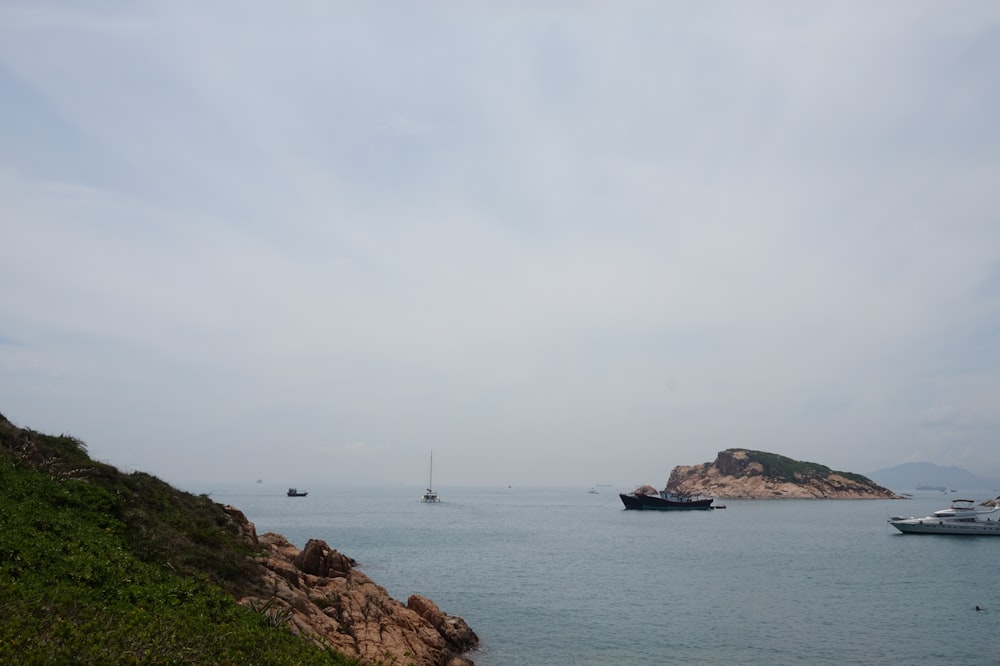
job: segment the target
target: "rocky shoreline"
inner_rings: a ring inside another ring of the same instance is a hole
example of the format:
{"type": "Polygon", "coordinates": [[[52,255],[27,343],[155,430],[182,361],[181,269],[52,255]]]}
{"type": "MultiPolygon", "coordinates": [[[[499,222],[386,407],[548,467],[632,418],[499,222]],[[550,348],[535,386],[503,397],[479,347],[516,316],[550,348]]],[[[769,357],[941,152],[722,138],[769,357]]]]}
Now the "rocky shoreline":
{"type": "MultiPolygon", "coordinates": [[[[412,594],[404,606],[355,567],[357,562],[319,540],[311,540],[300,550],[280,534],[261,534],[239,509],[179,490],[145,472],[124,473],[109,464],[92,461],[82,440],[67,435],[51,436],[16,426],[0,414],[0,460],[4,472],[0,503],[7,514],[19,517],[4,532],[6,551],[21,564],[3,569],[9,593],[20,585],[34,594],[8,594],[7,632],[0,641],[0,662],[10,663],[19,641],[30,642],[22,663],[116,663],[120,662],[223,663],[296,663],[297,656],[316,664],[310,643],[360,663],[388,666],[475,666],[464,654],[478,647],[479,639],[463,619],[446,614],[427,598],[412,594]],[[263,628],[258,619],[217,607],[223,593],[262,616],[271,627],[288,627],[305,642],[263,628]],[[60,570],[45,596],[32,586],[41,585],[35,572],[48,566],[27,565],[37,557],[60,570]],[[140,563],[169,570],[170,586],[158,578],[148,584],[129,567],[140,563]],[[124,634],[132,624],[121,619],[148,616],[159,619],[132,637],[124,634]],[[20,520],[25,513],[38,511],[39,520],[20,520]],[[280,650],[291,643],[289,656],[283,661],[280,650]],[[67,542],[53,543],[53,529],[67,542]],[[11,613],[28,619],[13,625],[11,613]]],[[[330,663],[344,663],[337,655],[327,654],[330,663]]]]}
{"type": "Polygon", "coordinates": [[[445,614],[432,600],[412,594],[405,605],[391,597],[387,592],[355,567],[355,561],[319,540],[310,540],[301,551],[280,534],[268,533],[258,536],[254,525],[236,508],[227,505],[226,511],[244,538],[259,548],[259,586],[237,599],[240,603],[263,613],[275,624],[287,624],[293,632],[317,644],[368,662],[410,664],[417,666],[474,666],[474,662],[462,655],[478,647],[479,639],[462,618],[445,614]]]}

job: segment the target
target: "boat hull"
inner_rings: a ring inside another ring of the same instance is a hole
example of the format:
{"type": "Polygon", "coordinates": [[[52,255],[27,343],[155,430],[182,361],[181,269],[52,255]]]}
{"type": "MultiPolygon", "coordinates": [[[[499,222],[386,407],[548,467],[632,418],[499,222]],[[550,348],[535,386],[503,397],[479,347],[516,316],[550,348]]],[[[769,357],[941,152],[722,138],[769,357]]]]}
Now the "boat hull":
{"type": "Polygon", "coordinates": [[[660,497],[649,495],[619,494],[626,510],[684,511],[689,510],[713,510],[712,504],[714,500],[710,498],[694,499],[678,501],[665,499],[660,497]]]}
{"type": "Polygon", "coordinates": [[[940,520],[916,519],[908,519],[906,520],[889,520],[890,524],[902,533],[911,534],[944,534],[959,535],[1000,536],[1000,521],[979,521],[971,522],[940,520]]]}

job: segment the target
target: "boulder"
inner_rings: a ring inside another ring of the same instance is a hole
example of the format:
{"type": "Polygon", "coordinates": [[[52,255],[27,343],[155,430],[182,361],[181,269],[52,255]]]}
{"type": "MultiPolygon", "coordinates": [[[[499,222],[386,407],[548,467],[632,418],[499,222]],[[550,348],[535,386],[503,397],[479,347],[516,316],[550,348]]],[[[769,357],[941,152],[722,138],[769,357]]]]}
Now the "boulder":
{"type": "Polygon", "coordinates": [[[441,611],[434,602],[420,595],[411,595],[407,601],[407,607],[429,623],[441,634],[449,645],[458,653],[462,653],[472,649],[477,646],[479,641],[478,637],[462,618],[448,615],[441,611]]]}
{"type": "Polygon", "coordinates": [[[239,537],[254,546],[258,546],[257,536],[254,524],[250,522],[242,511],[230,505],[223,505],[223,510],[231,522],[236,527],[239,537]]]}
{"type": "Polygon", "coordinates": [[[430,600],[418,595],[410,596],[406,606],[390,597],[386,590],[372,581],[357,568],[354,560],[331,548],[323,540],[310,540],[301,551],[279,534],[267,533],[259,537],[258,542],[265,551],[257,560],[261,567],[259,584],[256,591],[241,598],[240,602],[265,614],[270,622],[287,624],[292,631],[317,644],[331,647],[349,656],[365,662],[411,664],[415,666],[474,666],[463,654],[478,647],[478,637],[461,618],[444,613],[430,600]]]}
{"type": "Polygon", "coordinates": [[[303,572],[312,575],[322,577],[345,577],[356,563],[353,559],[346,556],[331,548],[323,540],[310,539],[302,550],[294,559],[294,565],[303,572]]]}

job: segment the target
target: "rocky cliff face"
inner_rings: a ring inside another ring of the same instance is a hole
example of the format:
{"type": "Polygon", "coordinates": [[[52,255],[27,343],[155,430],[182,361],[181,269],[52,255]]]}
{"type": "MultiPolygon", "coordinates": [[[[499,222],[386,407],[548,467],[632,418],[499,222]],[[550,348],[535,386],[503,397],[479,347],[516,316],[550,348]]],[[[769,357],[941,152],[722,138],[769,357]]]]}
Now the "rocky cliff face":
{"type": "Polygon", "coordinates": [[[667,490],[680,493],[703,494],[723,498],[743,498],[752,499],[775,498],[812,499],[897,499],[897,494],[859,475],[834,471],[821,465],[798,462],[782,456],[741,449],[730,449],[719,453],[715,461],[699,465],[674,467],[667,482],[667,490]]]}
{"type": "Polygon", "coordinates": [[[462,654],[478,646],[478,637],[461,618],[445,614],[430,600],[418,595],[411,595],[405,605],[391,598],[385,590],[355,568],[355,561],[333,549],[321,540],[310,540],[301,551],[279,534],[267,533],[258,537],[254,527],[239,510],[227,506],[227,512],[247,539],[261,547],[263,554],[259,557],[260,583],[257,589],[240,598],[239,602],[263,613],[274,623],[287,623],[294,632],[314,642],[368,662],[423,666],[474,666],[462,654]]]}

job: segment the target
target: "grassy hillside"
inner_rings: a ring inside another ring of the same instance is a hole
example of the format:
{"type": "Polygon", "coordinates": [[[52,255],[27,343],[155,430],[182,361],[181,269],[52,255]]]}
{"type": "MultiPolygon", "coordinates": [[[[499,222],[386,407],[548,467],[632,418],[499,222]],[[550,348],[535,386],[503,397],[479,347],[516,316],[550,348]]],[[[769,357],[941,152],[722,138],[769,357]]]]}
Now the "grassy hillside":
{"type": "Polygon", "coordinates": [[[82,442],[67,436],[54,437],[15,427],[0,414],[0,663],[68,664],[72,663],[273,664],[357,664],[352,660],[304,642],[268,616],[237,605],[230,593],[254,587],[253,547],[241,540],[221,507],[205,497],[184,493],[145,473],[126,474],[90,459],[82,442]]]}
{"type": "Polygon", "coordinates": [[[798,482],[809,479],[824,479],[833,473],[858,483],[874,485],[873,481],[862,475],[854,473],[833,470],[826,466],[811,462],[799,461],[777,454],[751,450],[746,450],[749,461],[761,464],[763,468],[763,477],[779,481],[798,482]]]}

